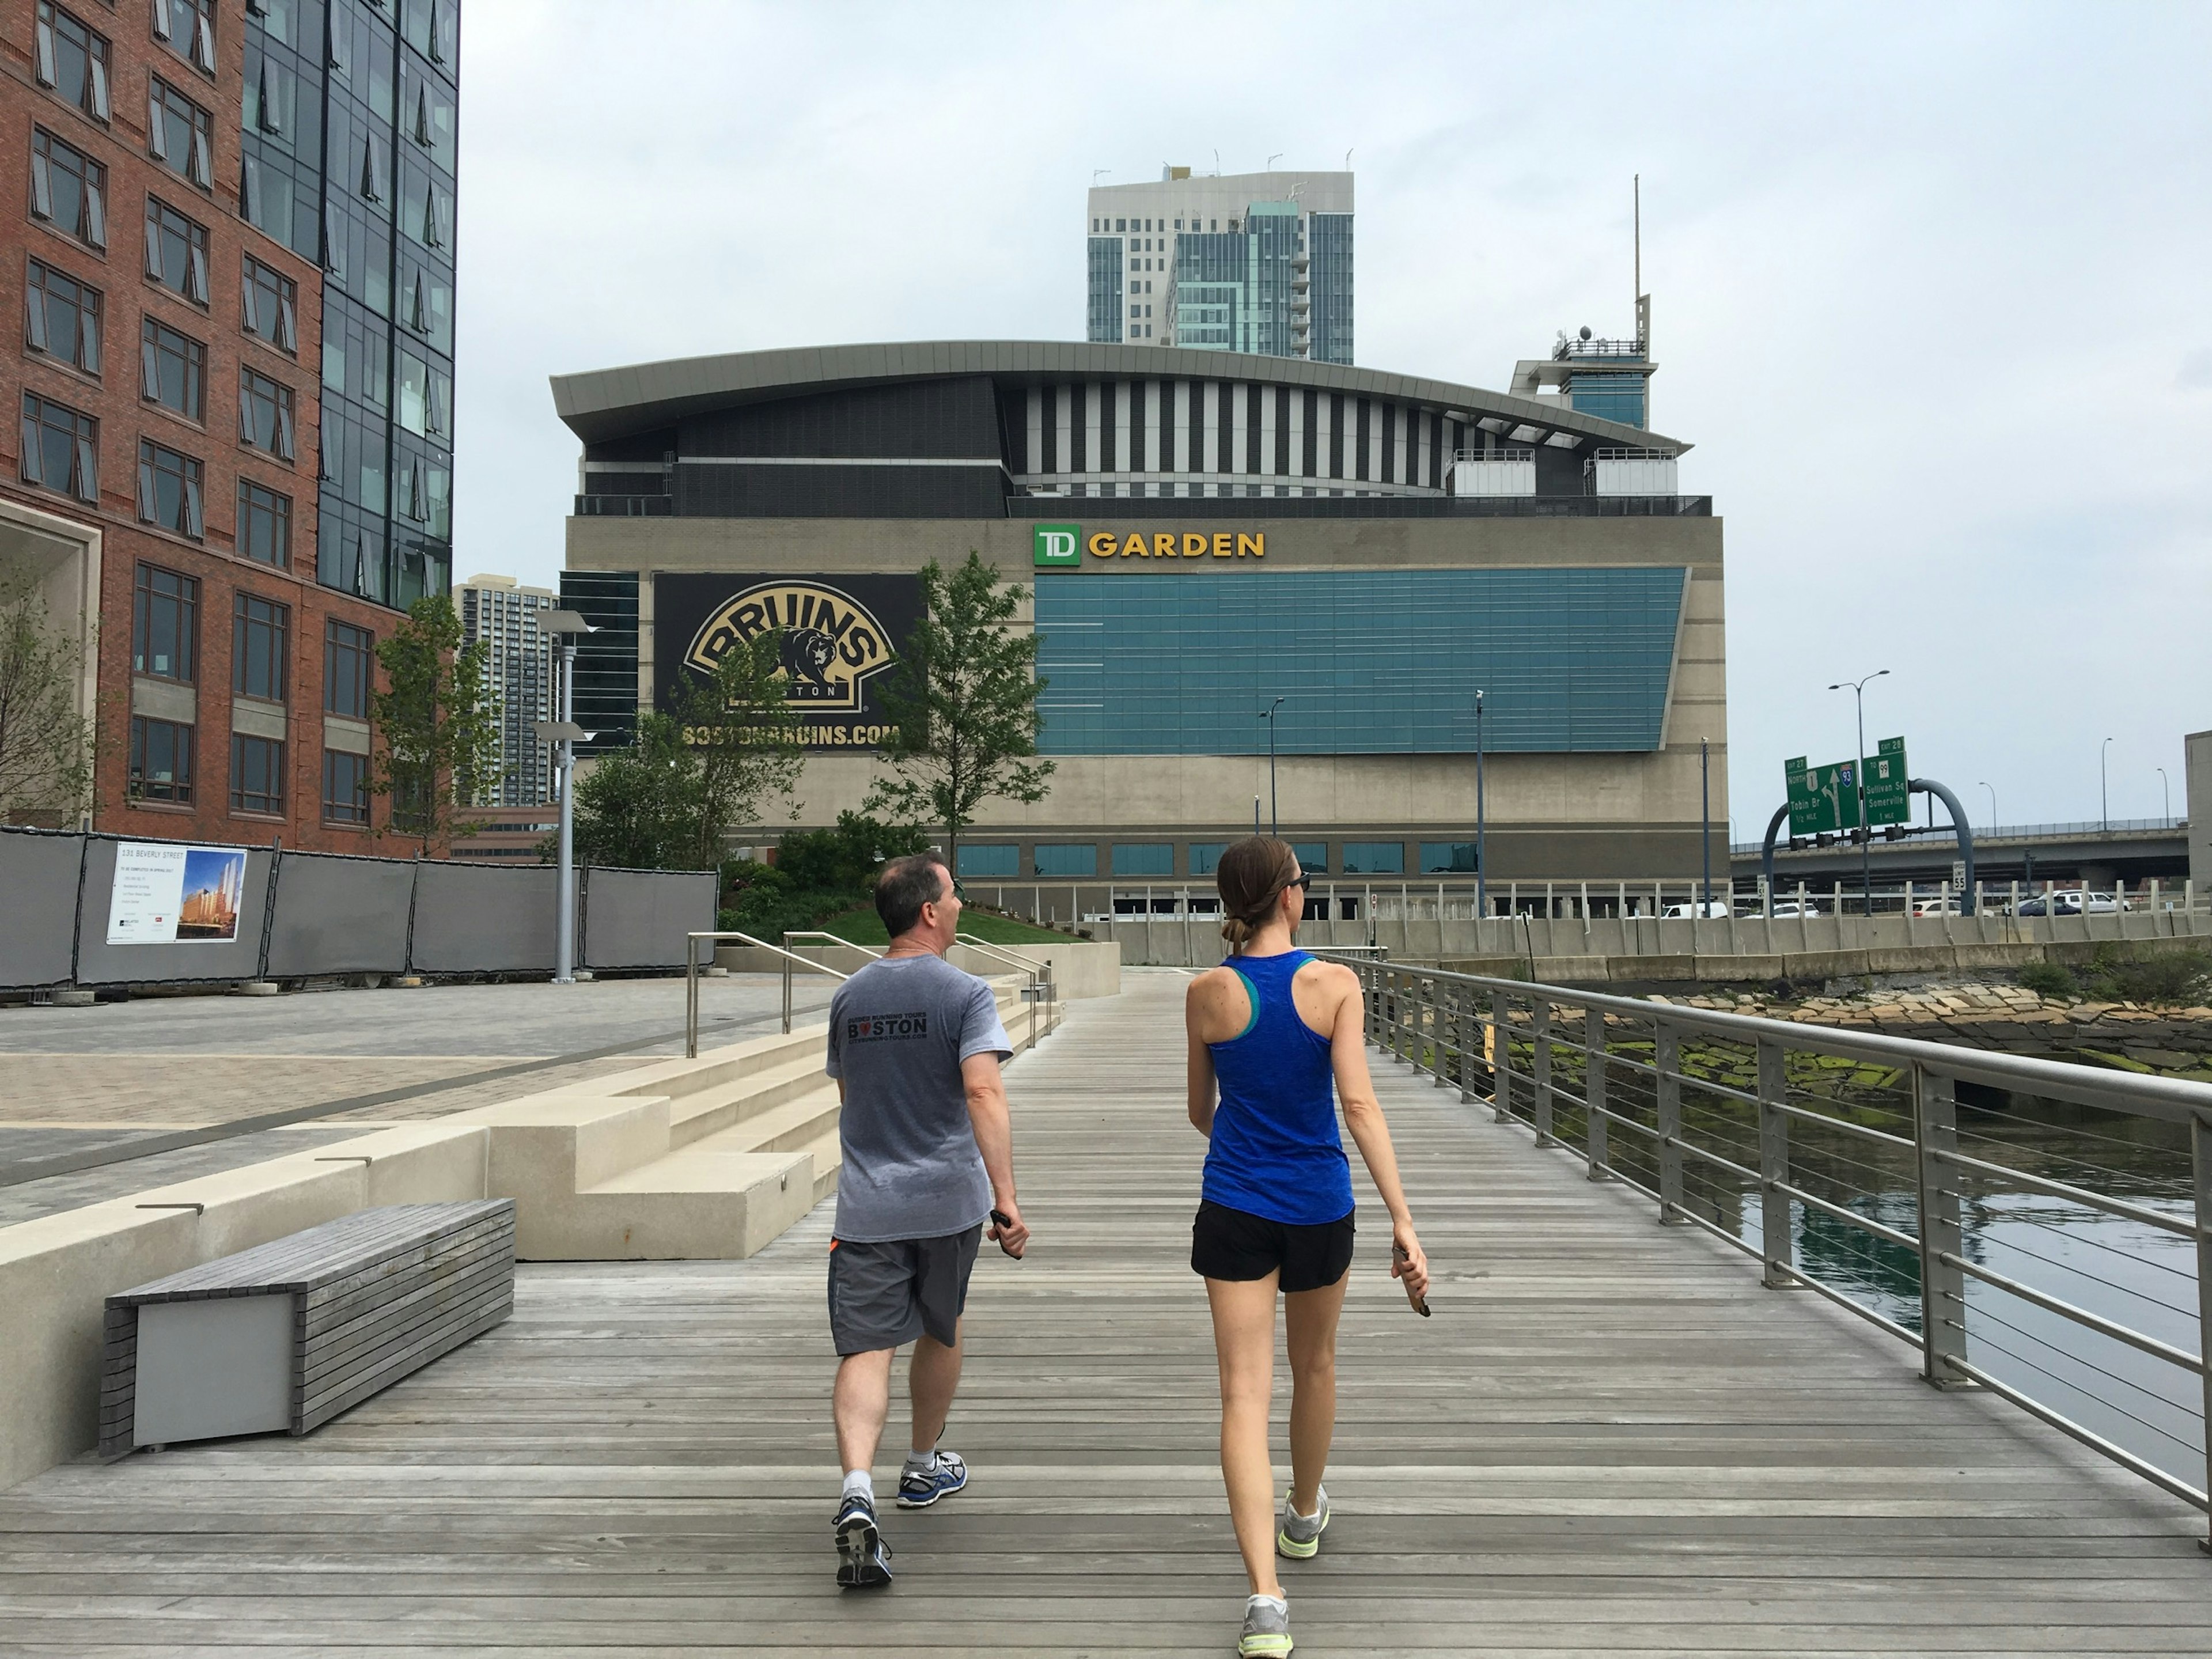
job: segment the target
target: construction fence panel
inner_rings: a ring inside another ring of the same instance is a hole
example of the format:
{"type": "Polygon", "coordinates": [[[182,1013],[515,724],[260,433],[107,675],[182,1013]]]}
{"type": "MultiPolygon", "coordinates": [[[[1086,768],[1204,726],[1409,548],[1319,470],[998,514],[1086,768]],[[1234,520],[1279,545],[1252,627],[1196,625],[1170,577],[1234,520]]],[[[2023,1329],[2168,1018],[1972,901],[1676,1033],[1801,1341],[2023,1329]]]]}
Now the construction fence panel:
{"type": "Polygon", "coordinates": [[[556,963],[558,870],[550,866],[509,867],[487,864],[424,861],[416,866],[410,966],[416,973],[553,972],[556,963]]]}
{"type": "Polygon", "coordinates": [[[80,903],[76,906],[76,981],[80,986],[252,980],[258,976],[273,859],[270,848],[135,840],[97,834],[86,839],[80,903]],[[140,861],[149,857],[164,860],[159,871],[149,871],[140,861]],[[127,875],[119,902],[116,878],[120,866],[127,875]]]}
{"type": "Polygon", "coordinates": [[[681,966],[686,962],[687,933],[715,927],[720,882],[715,872],[661,872],[593,867],[585,872],[583,963],[594,970],[681,966]]]}
{"type": "Polygon", "coordinates": [[[72,945],[85,836],[11,829],[0,831],[0,989],[36,989],[70,983],[73,967],[72,945]]]}
{"type": "Polygon", "coordinates": [[[273,979],[356,973],[402,973],[407,967],[410,926],[416,866],[410,860],[287,851],[281,855],[264,973],[273,979]]]}

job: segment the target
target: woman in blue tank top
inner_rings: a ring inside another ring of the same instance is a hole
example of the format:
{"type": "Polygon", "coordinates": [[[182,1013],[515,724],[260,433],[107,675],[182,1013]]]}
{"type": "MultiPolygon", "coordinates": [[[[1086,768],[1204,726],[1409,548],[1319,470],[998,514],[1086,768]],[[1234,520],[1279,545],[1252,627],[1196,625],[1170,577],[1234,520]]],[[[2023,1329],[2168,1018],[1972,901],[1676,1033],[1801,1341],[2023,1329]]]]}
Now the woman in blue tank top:
{"type": "Polygon", "coordinates": [[[1295,949],[1292,937],[1304,913],[1308,880],[1285,842],[1252,836],[1226,849],[1216,873],[1233,957],[1194,980],[1187,995],[1189,1117],[1208,1142],[1191,1265],[1206,1280],[1214,1326],[1223,1397],[1222,1459],[1231,1515],[1251,1584],[1239,1655],[1286,1656],[1292,1649],[1275,1556],[1311,1558],[1330,1516],[1322,1481],[1335,1420],[1334,1340],[1353,1249],[1353,1189],[1337,1121],[1337,1101],[1393,1224],[1393,1273],[1420,1306],[1429,1277],[1364,1058],[1364,999],[1356,975],[1295,949]],[[1291,1422],[1293,1482],[1278,1526],[1269,1443],[1276,1295],[1284,1295],[1294,1390],[1291,1422]]]}

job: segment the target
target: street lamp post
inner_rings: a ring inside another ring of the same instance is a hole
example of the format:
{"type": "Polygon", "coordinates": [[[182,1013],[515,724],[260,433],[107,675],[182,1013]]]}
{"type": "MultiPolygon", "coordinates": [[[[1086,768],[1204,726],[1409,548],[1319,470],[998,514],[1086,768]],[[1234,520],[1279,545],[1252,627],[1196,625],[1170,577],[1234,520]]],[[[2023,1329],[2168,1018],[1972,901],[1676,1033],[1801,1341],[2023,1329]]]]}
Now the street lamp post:
{"type": "Polygon", "coordinates": [[[1701,851],[1703,866],[1700,913],[1701,917],[1708,915],[1711,900],[1709,740],[1700,738],[1701,797],[1701,851]]]}
{"type": "Polygon", "coordinates": [[[2114,739],[2108,736],[2100,745],[2100,817],[2103,833],[2110,834],[2107,757],[2110,744],[2114,739]]]}
{"type": "Polygon", "coordinates": [[[1855,695],[1858,744],[1854,764],[1863,860],[1863,908],[1871,927],[1873,915],[1871,891],[1870,856],[1870,830],[1867,805],[1863,711],[1863,687],[1874,678],[1887,676],[1891,671],[1881,670],[1854,682],[1842,682],[1830,685],[1827,690],[1853,689],[1855,695]]]}
{"type": "MultiPolygon", "coordinates": [[[[1486,693],[1479,689],[1474,695],[1477,817],[1476,868],[1478,893],[1477,918],[1478,923],[1487,919],[1485,778],[1484,772],[1484,735],[1483,727],[1486,693]]],[[[1477,945],[1480,949],[1480,937],[1478,932],[1477,945]]]]}
{"type": "Polygon", "coordinates": [[[2171,827],[2170,786],[2166,769],[2160,767],[2155,769],[2161,780],[2162,817],[2167,826],[2171,827]]]}
{"type": "Polygon", "coordinates": [[[1279,825],[1276,778],[1276,714],[1286,698],[1279,695],[1259,717],[1267,723],[1269,743],[1269,784],[1270,836],[1279,837],[1279,825]]]}
{"type": "Polygon", "coordinates": [[[588,740],[597,734],[582,731],[573,720],[573,681],[579,636],[596,630],[576,611],[559,608],[542,614],[539,629],[559,638],[561,644],[561,691],[557,720],[536,722],[533,729],[540,739],[558,743],[560,817],[559,820],[556,984],[574,984],[574,897],[573,882],[573,779],[575,741],[588,740]]]}
{"type": "Polygon", "coordinates": [[[1993,787],[1985,781],[1982,781],[1978,786],[1989,792],[1990,803],[1990,834],[1994,837],[1997,826],[1997,813],[1996,799],[1993,787]]]}

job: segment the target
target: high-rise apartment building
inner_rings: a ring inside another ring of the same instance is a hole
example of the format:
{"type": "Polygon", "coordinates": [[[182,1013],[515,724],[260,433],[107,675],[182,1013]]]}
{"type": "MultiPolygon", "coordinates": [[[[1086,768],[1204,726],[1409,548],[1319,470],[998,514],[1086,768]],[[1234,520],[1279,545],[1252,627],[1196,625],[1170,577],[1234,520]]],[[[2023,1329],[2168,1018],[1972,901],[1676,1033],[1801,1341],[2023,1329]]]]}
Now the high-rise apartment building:
{"type": "Polygon", "coordinates": [[[496,782],[481,793],[475,805],[507,806],[543,805],[550,799],[550,749],[535,736],[534,723],[554,716],[554,639],[539,626],[544,613],[556,607],[557,599],[550,590],[521,586],[514,576],[477,574],[459,585],[456,595],[465,635],[471,644],[482,640],[487,647],[487,681],[495,702],[501,742],[501,773],[496,782]]]}
{"type": "Polygon", "coordinates": [[[80,593],[84,635],[96,639],[97,824],[139,834],[349,848],[385,814],[368,793],[374,647],[412,600],[449,590],[459,7],[455,0],[0,0],[0,108],[11,130],[0,289],[23,322],[4,392],[20,409],[11,457],[0,449],[0,561],[27,564],[53,593],[80,593]]]}
{"type": "Polygon", "coordinates": [[[1353,185],[1350,172],[1192,176],[1190,168],[1170,167],[1157,183],[1104,186],[1089,191],[1087,339],[1092,342],[1147,343],[1350,364],[1353,355],[1353,185]]]}

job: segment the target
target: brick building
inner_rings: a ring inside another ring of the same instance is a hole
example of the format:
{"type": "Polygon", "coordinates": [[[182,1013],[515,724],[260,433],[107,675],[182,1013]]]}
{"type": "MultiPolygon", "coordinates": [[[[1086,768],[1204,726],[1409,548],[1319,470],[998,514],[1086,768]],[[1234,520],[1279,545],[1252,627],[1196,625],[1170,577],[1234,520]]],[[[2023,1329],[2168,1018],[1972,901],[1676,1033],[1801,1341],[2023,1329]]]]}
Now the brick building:
{"type": "Polygon", "coordinates": [[[459,17],[449,0],[0,0],[0,224],[7,228],[0,289],[21,325],[0,374],[21,418],[0,432],[0,551],[48,573],[47,594],[96,593],[97,827],[128,833],[366,852],[386,809],[367,794],[373,649],[415,598],[450,586],[453,277],[459,17]]]}

